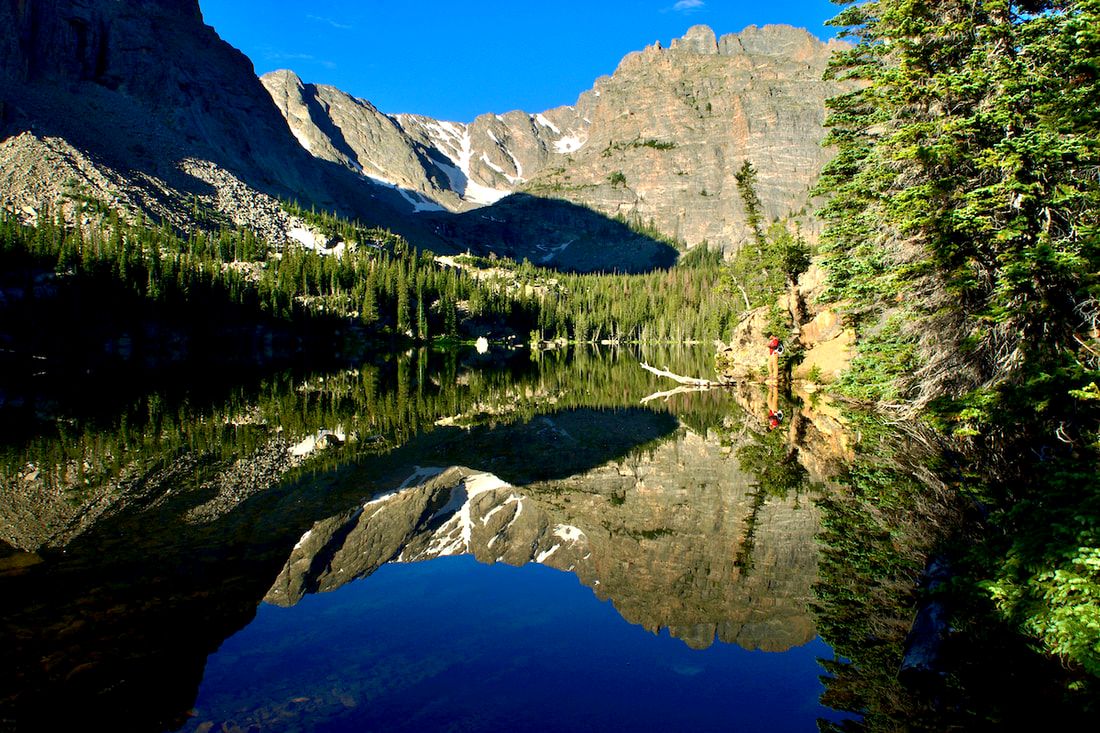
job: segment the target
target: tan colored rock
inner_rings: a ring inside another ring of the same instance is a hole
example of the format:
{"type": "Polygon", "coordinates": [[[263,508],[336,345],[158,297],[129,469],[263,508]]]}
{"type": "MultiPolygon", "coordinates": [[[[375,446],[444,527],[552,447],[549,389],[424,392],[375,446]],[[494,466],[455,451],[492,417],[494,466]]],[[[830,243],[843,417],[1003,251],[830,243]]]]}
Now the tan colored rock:
{"type": "MultiPolygon", "coordinates": [[[[780,217],[807,207],[807,192],[830,153],[820,145],[824,135],[824,100],[839,90],[834,83],[820,80],[828,59],[836,46],[819,42],[805,31],[784,26],[751,27],[736,35],[724,36],[716,47],[712,31],[698,25],[666,51],[656,46],[626,56],[613,76],[601,80],[577,102],[577,109],[590,123],[587,144],[558,167],[545,169],[528,184],[527,190],[588,205],[606,214],[654,224],[661,231],[693,246],[705,241],[733,251],[748,235],[734,175],[743,160],[751,160],[758,172],[758,192],[767,218],[780,217]]],[[[807,233],[814,237],[817,228],[807,219],[807,233]]]]}
{"type": "Polygon", "coordinates": [[[717,39],[710,27],[695,26],[665,49],[658,43],[624,57],[614,75],[602,77],[573,104],[536,114],[518,111],[482,115],[469,124],[404,114],[387,117],[368,104],[329,87],[304,85],[287,71],[265,76],[264,82],[302,144],[319,157],[393,181],[416,196],[422,195],[452,212],[492,202],[514,191],[561,199],[659,230],[693,247],[705,241],[732,251],[748,236],[734,176],[743,160],[753,161],[758,173],[758,193],[767,218],[798,214],[811,238],[816,234],[807,193],[831,153],[822,147],[825,99],[841,90],[834,81],[822,81],[823,69],[839,42],[823,43],[804,30],[783,26],[754,27],[717,39]]]}
{"type": "MultiPolygon", "coordinates": [[[[809,346],[801,363],[795,367],[792,373],[793,378],[797,380],[809,380],[814,376],[813,382],[830,383],[840,377],[847,368],[853,358],[856,337],[853,328],[840,328],[838,316],[832,310],[819,313],[818,318],[824,317],[824,322],[834,321],[834,325],[826,332],[833,335],[823,339],[819,338],[811,340],[804,339],[803,343],[809,346]]],[[[817,335],[812,328],[810,334],[817,335]]]]}
{"type": "Polygon", "coordinates": [[[719,348],[716,360],[716,372],[720,381],[728,383],[747,381],[763,381],[767,374],[768,366],[767,325],[770,320],[769,308],[758,308],[748,313],[736,326],[729,344],[724,344],[719,348]]]}
{"type": "MultiPolygon", "coordinates": [[[[848,367],[855,352],[855,331],[845,324],[836,306],[823,304],[821,298],[825,285],[825,272],[815,262],[800,278],[796,287],[779,298],[778,303],[797,321],[799,316],[803,321],[797,332],[788,338],[803,350],[803,360],[792,369],[792,378],[797,381],[816,381],[823,384],[835,381],[848,367]]],[[[721,344],[716,355],[716,370],[722,382],[761,381],[767,374],[767,342],[769,334],[770,307],[761,307],[746,314],[735,328],[729,344],[721,344]]]]}

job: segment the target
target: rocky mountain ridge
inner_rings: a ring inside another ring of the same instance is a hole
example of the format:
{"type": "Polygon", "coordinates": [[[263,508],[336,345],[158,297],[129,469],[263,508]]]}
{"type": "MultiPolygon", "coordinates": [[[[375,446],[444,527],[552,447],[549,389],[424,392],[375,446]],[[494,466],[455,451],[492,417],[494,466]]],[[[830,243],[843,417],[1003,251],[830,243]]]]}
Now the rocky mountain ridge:
{"type": "Polygon", "coordinates": [[[827,61],[840,42],[823,43],[804,30],[786,26],[753,27],[718,38],[709,27],[695,26],[665,49],[659,43],[625,57],[613,75],[602,77],[572,105],[536,113],[484,114],[467,124],[408,114],[385,115],[370,104],[329,86],[305,84],[291,71],[271,72],[262,80],[302,145],[316,156],[401,189],[415,212],[459,211],[494,203],[514,191],[577,203],[609,216],[649,225],[692,246],[705,240],[733,250],[746,235],[733,175],[742,160],[751,160],[759,171],[758,192],[768,218],[806,212],[809,189],[830,153],[822,148],[825,99],[840,89],[835,83],[821,80],[827,61]]]}
{"type": "Polygon", "coordinates": [[[288,71],[258,81],[250,61],[204,24],[197,0],[161,0],[136,5],[99,0],[47,0],[0,6],[0,206],[30,221],[46,208],[89,226],[89,206],[114,208],[127,218],[166,223],[181,232],[245,226],[277,246],[291,242],[290,232],[303,227],[280,207],[280,199],[291,199],[395,230],[419,247],[441,253],[496,254],[569,270],[644,271],[674,263],[677,253],[662,237],[736,247],[745,232],[731,175],[743,157],[758,163],[761,199],[769,216],[804,208],[807,187],[827,154],[820,149],[822,101],[835,87],[818,79],[832,47],[797,29],[771,26],[717,39],[709,29],[697,26],[666,49],[659,44],[627,56],[613,76],[602,78],[574,104],[534,114],[483,115],[467,125],[412,115],[388,115],[331,87],[306,84],[288,71]],[[642,234],[627,224],[650,226],[642,234]]]}
{"type": "Polygon", "coordinates": [[[404,216],[404,198],[386,187],[375,185],[304,152],[256,76],[251,62],[204,24],[197,0],[160,0],[141,4],[82,0],[45,0],[35,3],[0,3],[0,206],[30,219],[45,207],[78,221],[89,200],[118,209],[123,216],[165,222],[181,231],[232,226],[249,227],[278,246],[297,225],[280,208],[278,199],[296,199],[392,228],[439,250],[443,242],[430,231],[404,216]]]}

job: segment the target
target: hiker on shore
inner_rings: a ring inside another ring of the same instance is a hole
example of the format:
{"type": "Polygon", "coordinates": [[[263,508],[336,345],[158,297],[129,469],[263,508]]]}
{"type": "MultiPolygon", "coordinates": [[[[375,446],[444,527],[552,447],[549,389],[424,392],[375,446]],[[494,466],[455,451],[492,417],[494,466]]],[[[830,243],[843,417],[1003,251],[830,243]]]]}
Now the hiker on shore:
{"type": "Polygon", "coordinates": [[[768,383],[773,384],[778,384],[779,362],[779,357],[783,352],[783,347],[782,343],[778,337],[774,335],[770,335],[768,341],[768,383]]]}

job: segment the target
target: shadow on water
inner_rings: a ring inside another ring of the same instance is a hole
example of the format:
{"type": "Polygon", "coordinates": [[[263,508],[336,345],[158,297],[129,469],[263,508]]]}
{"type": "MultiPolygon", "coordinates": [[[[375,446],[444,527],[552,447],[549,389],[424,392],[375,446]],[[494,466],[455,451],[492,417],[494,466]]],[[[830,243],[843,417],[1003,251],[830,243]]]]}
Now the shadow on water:
{"type": "MultiPolygon", "coordinates": [[[[10,662],[0,677],[0,719],[13,726],[102,718],[124,720],[135,731],[180,726],[195,696],[207,655],[251,619],[304,531],[335,513],[399,485],[416,465],[466,465],[495,474],[517,486],[566,479],[668,439],[679,428],[673,406],[630,407],[655,387],[632,359],[585,353],[576,358],[552,352],[535,361],[526,354],[495,363],[476,363],[454,354],[408,353],[382,365],[300,379],[271,379],[215,405],[165,404],[150,396],[120,415],[62,429],[55,437],[23,442],[3,460],[5,541],[11,546],[0,558],[0,610],[10,662]]],[[[722,408],[710,407],[696,420],[707,424],[722,408]]]]}

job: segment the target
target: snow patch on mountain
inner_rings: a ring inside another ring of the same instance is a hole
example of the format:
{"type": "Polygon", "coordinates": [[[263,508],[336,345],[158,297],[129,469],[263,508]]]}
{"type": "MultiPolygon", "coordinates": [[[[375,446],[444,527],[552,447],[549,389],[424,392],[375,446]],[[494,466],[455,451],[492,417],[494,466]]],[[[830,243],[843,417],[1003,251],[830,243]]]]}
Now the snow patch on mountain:
{"type": "Polygon", "coordinates": [[[580,529],[574,526],[560,524],[555,526],[553,533],[554,536],[568,542],[577,542],[586,537],[585,533],[580,529]]]}
{"type": "Polygon", "coordinates": [[[539,124],[549,129],[556,134],[560,135],[561,133],[560,129],[542,114],[537,114],[532,118],[539,124]]]}
{"type": "Polygon", "coordinates": [[[511,488],[510,484],[489,473],[481,473],[468,476],[452,489],[450,498],[446,505],[436,512],[430,521],[442,516],[451,515],[438,529],[424,554],[430,557],[445,556],[470,552],[474,522],[471,511],[471,505],[474,499],[481,494],[504,488],[511,488]]]}
{"type": "Polygon", "coordinates": [[[548,550],[543,551],[538,554],[535,559],[535,562],[541,564],[558,550],[562,546],[559,544],[555,544],[548,550]]]}
{"type": "Polygon", "coordinates": [[[411,191],[391,181],[376,175],[367,175],[364,176],[374,183],[397,191],[413,208],[413,212],[432,211],[445,211],[444,207],[418,192],[411,191]]]}
{"type": "Polygon", "coordinates": [[[574,152],[580,149],[584,144],[580,137],[573,135],[569,135],[561,138],[553,143],[554,149],[560,154],[566,154],[574,152]]]}

